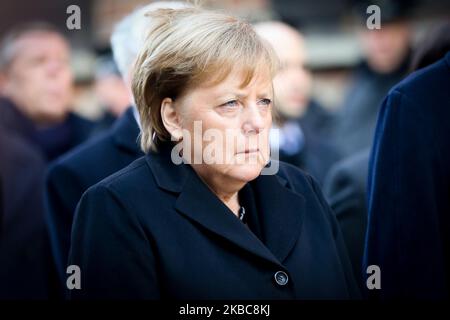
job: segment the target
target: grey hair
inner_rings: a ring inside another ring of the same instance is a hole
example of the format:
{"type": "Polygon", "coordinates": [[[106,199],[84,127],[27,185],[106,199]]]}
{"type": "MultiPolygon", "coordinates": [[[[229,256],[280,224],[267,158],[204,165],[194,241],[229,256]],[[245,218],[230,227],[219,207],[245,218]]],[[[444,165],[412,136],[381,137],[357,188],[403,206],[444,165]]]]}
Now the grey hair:
{"type": "Polygon", "coordinates": [[[146,14],[158,9],[181,9],[191,7],[188,3],[177,1],[157,1],[137,9],[125,17],[115,25],[110,41],[114,59],[123,78],[129,73],[140,50],[144,43],[147,32],[146,32],[151,23],[149,18],[146,14]]]}
{"type": "Polygon", "coordinates": [[[0,42],[0,71],[6,69],[11,63],[15,57],[17,53],[17,49],[16,42],[25,35],[32,33],[44,33],[55,34],[59,36],[66,41],[66,40],[60,30],[51,24],[41,21],[33,21],[15,26],[4,35],[0,42]]]}

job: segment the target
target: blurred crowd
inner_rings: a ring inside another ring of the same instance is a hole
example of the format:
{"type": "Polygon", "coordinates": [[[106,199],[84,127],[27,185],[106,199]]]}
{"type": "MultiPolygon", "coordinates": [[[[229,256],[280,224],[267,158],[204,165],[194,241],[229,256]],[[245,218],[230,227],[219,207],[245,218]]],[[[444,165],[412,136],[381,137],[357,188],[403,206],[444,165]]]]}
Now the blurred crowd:
{"type": "MultiPolygon", "coordinates": [[[[71,44],[62,31],[48,22],[34,21],[17,25],[2,31],[3,36],[0,44],[0,299],[42,299],[63,297],[73,215],[83,193],[90,187],[143,155],[139,147],[139,127],[131,87],[131,72],[144,32],[137,16],[142,14],[145,6],[128,13],[116,23],[111,31],[110,48],[97,56],[92,71],[94,77],[88,86],[96,102],[96,110],[86,111],[92,106],[74,107],[74,101],[81,101],[71,63],[71,44]]],[[[357,64],[347,68],[341,98],[331,107],[324,104],[323,94],[314,89],[316,72],[308,63],[311,54],[308,50],[307,39],[301,27],[270,14],[253,24],[257,34],[272,46],[280,62],[280,68],[274,79],[276,117],[272,147],[279,149],[279,159],[302,169],[318,181],[340,225],[355,276],[362,292],[366,289],[366,268],[390,246],[400,246],[398,259],[404,259],[402,245],[410,242],[420,246],[412,230],[399,242],[390,242],[382,236],[393,232],[394,226],[383,225],[390,218],[380,218],[377,214],[388,209],[377,206],[376,199],[381,198],[390,203],[400,202],[401,193],[390,194],[389,186],[400,188],[400,183],[385,177],[398,174],[393,168],[406,158],[392,159],[391,165],[381,165],[384,158],[393,155],[383,143],[395,136],[395,129],[387,126],[386,106],[397,84],[443,60],[450,49],[450,25],[448,20],[434,22],[420,35],[415,34],[411,17],[415,5],[412,1],[379,1],[381,9],[381,29],[368,29],[366,25],[368,2],[361,1],[354,5],[356,20],[353,27],[363,56],[357,64]]],[[[388,297],[448,297],[450,273],[449,256],[450,173],[448,163],[439,168],[441,162],[426,163],[416,160],[421,165],[442,169],[440,185],[432,185],[425,177],[410,197],[422,197],[422,188],[431,188],[430,207],[419,207],[430,215],[436,211],[432,224],[439,234],[437,241],[428,243],[431,248],[416,248],[416,254],[439,251],[439,258],[425,257],[436,268],[421,268],[430,276],[417,295],[407,289],[406,280],[398,284],[394,273],[386,275],[388,297]],[[441,193],[432,188],[440,188],[444,203],[440,208],[436,195],[441,193]]],[[[411,132],[411,156],[437,151],[436,157],[444,159],[450,150],[448,129],[421,127],[428,120],[425,114],[412,119],[418,130],[434,130],[441,139],[430,139],[422,146],[411,132]]],[[[448,110],[434,116],[446,118],[447,128],[450,124],[448,86],[444,101],[429,99],[430,103],[445,106],[448,110]]],[[[419,226],[407,230],[420,229],[420,225],[427,225],[426,218],[398,216],[393,224],[401,224],[404,219],[419,226]]],[[[433,81],[429,79],[417,87],[426,89],[433,81]]],[[[432,112],[431,106],[423,105],[423,113],[432,112]]],[[[404,125],[404,118],[398,118],[398,129],[404,125]]],[[[430,238],[420,230],[420,239],[430,238]]],[[[408,210],[414,211],[413,202],[408,203],[408,210]]],[[[446,85],[450,76],[448,64],[446,85]]],[[[420,94],[431,94],[429,88],[420,94]]],[[[326,78],[326,72],[317,77],[326,78]]],[[[413,185],[406,179],[403,183],[413,185]]]]}

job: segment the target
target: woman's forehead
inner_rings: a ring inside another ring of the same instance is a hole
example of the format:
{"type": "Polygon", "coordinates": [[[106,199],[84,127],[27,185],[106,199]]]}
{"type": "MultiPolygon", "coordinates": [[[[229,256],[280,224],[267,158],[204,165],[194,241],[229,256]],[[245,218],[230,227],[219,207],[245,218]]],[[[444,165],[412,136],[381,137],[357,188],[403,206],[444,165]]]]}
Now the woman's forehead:
{"type": "Polygon", "coordinates": [[[220,94],[225,91],[227,92],[231,91],[237,94],[245,95],[253,91],[263,91],[269,94],[272,92],[272,77],[270,73],[262,71],[258,72],[258,71],[253,74],[249,81],[248,80],[245,71],[241,70],[233,70],[221,81],[217,83],[206,83],[202,86],[200,88],[211,93],[220,94]]]}

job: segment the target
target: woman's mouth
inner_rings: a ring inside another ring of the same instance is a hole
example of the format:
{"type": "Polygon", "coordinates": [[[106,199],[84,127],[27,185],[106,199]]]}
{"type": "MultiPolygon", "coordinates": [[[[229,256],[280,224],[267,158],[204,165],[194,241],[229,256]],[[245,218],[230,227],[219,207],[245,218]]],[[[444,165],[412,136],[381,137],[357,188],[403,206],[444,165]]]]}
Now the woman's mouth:
{"type": "Polygon", "coordinates": [[[235,153],[238,154],[251,154],[259,152],[259,148],[248,148],[250,149],[246,149],[242,151],[235,153]]]}

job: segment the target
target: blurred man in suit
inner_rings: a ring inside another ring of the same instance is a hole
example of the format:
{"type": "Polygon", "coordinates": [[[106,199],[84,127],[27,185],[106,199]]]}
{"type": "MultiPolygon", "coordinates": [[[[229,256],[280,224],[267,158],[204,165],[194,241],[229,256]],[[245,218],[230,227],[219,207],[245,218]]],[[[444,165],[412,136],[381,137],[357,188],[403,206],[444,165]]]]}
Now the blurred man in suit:
{"type": "Polygon", "coordinates": [[[408,18],[410,11],[410,1],[403,2],[394,0],[387,1],[358,1],[355,10],[363,18],[358,35],[365,59],[357,67],[354,73],[353,80],[342,107],[336,115],[331,137],[343,158],[331,168],[324,181],[324,192],[340,224],[358,283],[363,287],[362,261],[367,222],[366,195],[367,178],[369,155],[378,113],[382,100],[391,87],[401,80],[408,71],[411,39],[411,30],[408,18]],[[370,4],[379,5],[381,12],[381,30],[371,30],[366,27],[367,14],[366,9],[370,4]]]}
{"type": "Polygon", "coordinates": [[[0,43],[0,117],[1,149],[0,167],[1,193],[0,205],[1,209],[0,254],[0,297],[9,299],[30,298],[48,298],[52,281],[49,277],[52,273],[50,247],[44,221],[43,192],[45,168],[47,162],[84,140],[89,133],[92,123],[73,114],[70,109],[72,90],[72,74],[69,66],[70,48],[65,38],[53,26],[43,23],[30,23],[15,28],[7,33],[0,43]]]}
{"type": "Polygon", "coordinates": [[[49,294],[49,273],[50,249],[43,219],[43,207],[42,198],[45,161],[39,151],[16,133],[0,127],[0,244],[0,299],[46,299],[49,294]]]}
{"type": "Polygon", "coordinates": [[[362,260],[364,249],[364,242],[366,233],[367,221],[366,192],[368,165],[370,149],[365,149],[351,156],[341,160],[331,167],[324,181],[323,191],[340,225],[352,265],[355,278],[362,289],[364,285],[362,269],[362,260]]]}
{"type": "Polygon", "coordinates": [[[279,124],[275,128],[279,130],[279,139],[273,138],[271,142],[273,147],[279,147],[279,159],[300,167],[315,177],[319,182],[323,182],[324,177],[329,168],[338,158],[337,152],[326,142],[331,118],[327,111],[311,98],[311,91],[312,81],[310,72],[305,67],[305,51],[303,37],[297,30],[281,22],[266,22],[255,25],[255,29],[259,35],[271,44],[280,60],[281,69],[274,79],[275,101],[274,105],[277,109],[279,124]]]}
{"type": "Polygon", "coordinates": [[[450,56],[447,25],[442,27],[447,32],[433,33],[431,42],[424,43],[423,50],[419,50],[414,65],[422,68],[412,74],[392,89],[383,103],[378,121],[369,165],[368,202],[369,217],[364,262],[364,266],[379,265],[381,272],[381,290],[372,291],[373,296],[384,299],[401,298],[430,299],[448,299],[450,295],[450,254],[450,146],[449,142],[450,96],[450,56]],[[433,63],[433,57],[440,59],[433,63]]]}
{"type": "Polygon", "coordinates": [[[54,258],[62,286],[65,286],[67,259],[70,247],[70,240],[73,218],[77,204],[84,192],[91,186],[126,166],[139,157],[144,156],[138,145],[139,128],[137,111],[135,108],[131,91],[131,70],[140,48],[144,40],[145,31],[149,23],[149,18],[144,15],[148,12],[160,8],[177,8],[186,5],[180,2],[155,2],[136,11],[127,16],[116,25],[111,38],[111,44],[114,58],[129,90],[130,94],[129,98],[130,106],[124,113],[106,133],[90,141],[69,153],[54,163],[49,170],[46,182],[46,207],[52,247],[54,258]]]}
{"type": "MultiPolygon", "coordinates": [[[[367,181],[370,151],[370,147],[363,150],[336,163],[331,169],[325,180],[324,187],[324,192],[340,224],[353,266],[355,273],[355,277],[358,281],[360,285],[365,287],[364,276],[366,271],[361,269],[364,250],[364,246],[367,224],[367,181]]],[[[426,39],[420,43],[423,44],[415,50],[412,55],[412,66],[413,70],[426,66],[435,62],[444,56],[449,49],[449,39],[450,24],[446,23],[435,25],[426,35],[426,39]]]]}
{"type": "Polygon", "coordinates": [[[370,147],[372,142],[374,130],[380,105],[387,92],[406,75],[408,68],[412,33],[408,16],[410,12],[411,1],[398,1],[394,0],[378,1],[362,1],[358,11],[364,20],[360,22],[360,26],[358,34],[364,57],[364,61],[359,64],[355,70],[352,82],[342,107],[336,116],[333,133],[334,142],[343,157],[348,157],[359,151],[370,147]],[[379,5],[381,12],[381,29],[367,29],[366,24],[367,15],[366,9],[371,4],[379,5]]]}
{"type": "Polygon", "coordinates": [[[53,26],[42,23],[30,23],[11,30],[3,39],[0,50],[0,109],[2,113],[0,120],[0,125],[7,127],[19,126],[24,138],[39,148],[48,162],[71,149],[88,138],[95,124],[78,116],[71,111],[72,87],[73,78],[70,66],[70,48],[68,42],[53,26]]]}

